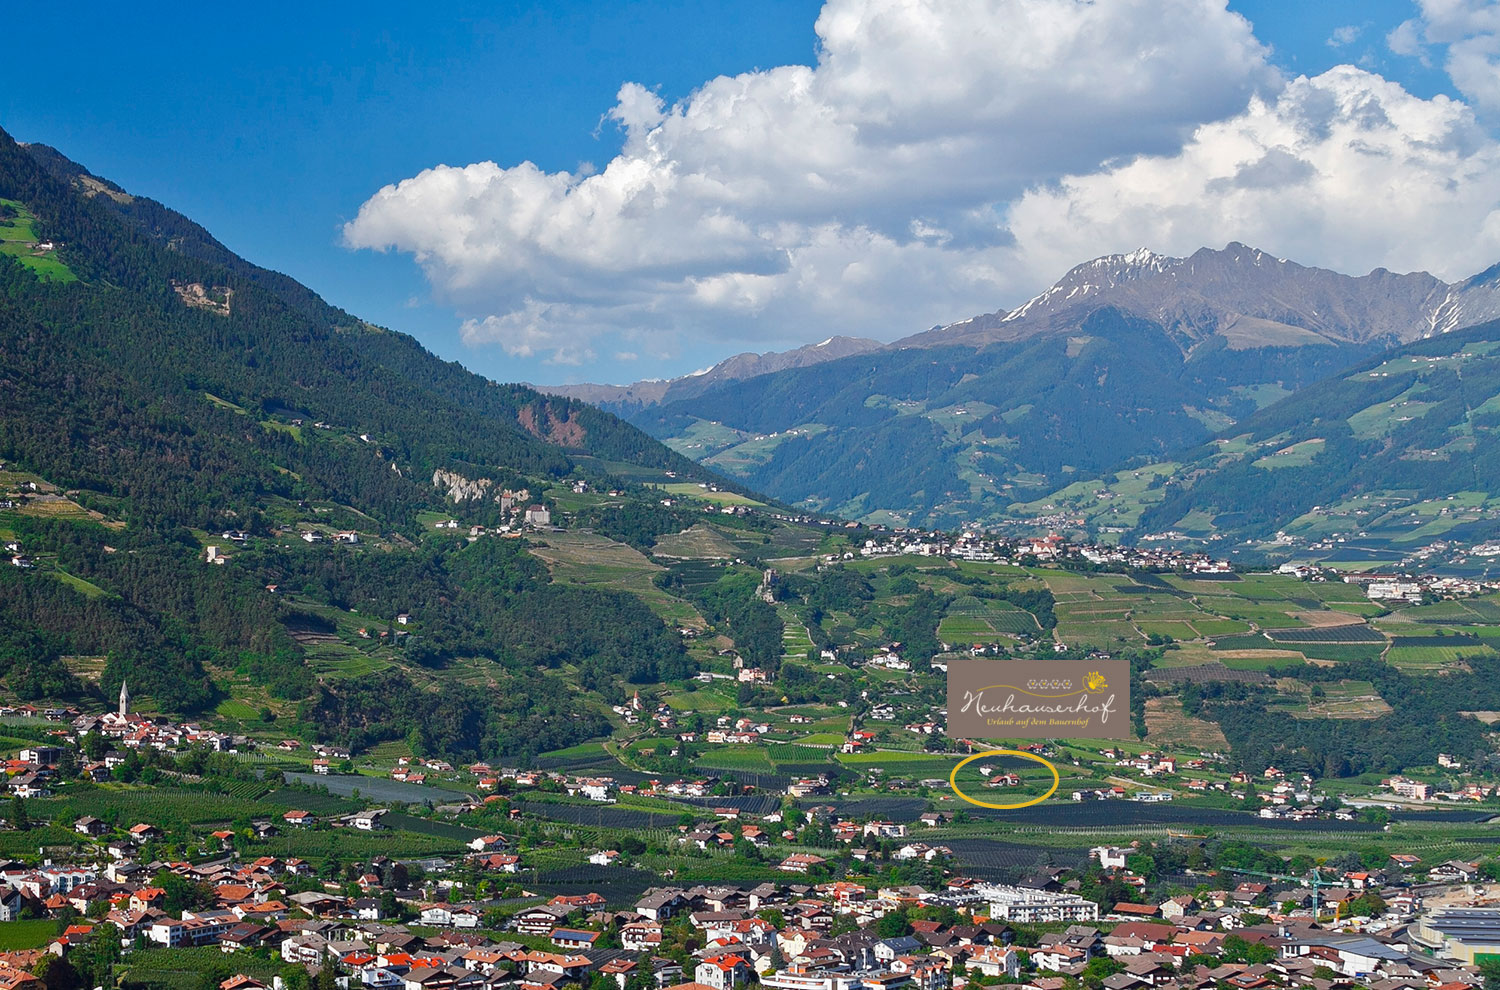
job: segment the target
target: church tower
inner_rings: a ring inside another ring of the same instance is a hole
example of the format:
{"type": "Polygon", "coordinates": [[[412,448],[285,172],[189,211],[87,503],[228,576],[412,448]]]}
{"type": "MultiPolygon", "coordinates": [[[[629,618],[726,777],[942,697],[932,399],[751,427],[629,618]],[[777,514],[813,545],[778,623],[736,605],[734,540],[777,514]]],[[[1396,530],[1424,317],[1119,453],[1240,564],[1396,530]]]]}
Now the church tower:
{"type": "Polygon", "coordinates": [[[129,708],[130,696],[128,690],[127,684],[123,679],[119,697],[119,704],[118,713],[121,719],[125,719],[129,713],[129,708]]]}

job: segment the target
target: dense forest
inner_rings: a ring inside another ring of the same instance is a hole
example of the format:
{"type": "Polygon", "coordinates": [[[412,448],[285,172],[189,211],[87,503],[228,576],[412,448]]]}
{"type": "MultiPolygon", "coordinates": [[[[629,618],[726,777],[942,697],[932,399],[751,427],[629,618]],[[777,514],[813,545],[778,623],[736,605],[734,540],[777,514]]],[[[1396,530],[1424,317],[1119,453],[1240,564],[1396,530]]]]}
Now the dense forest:
{"type": "Polygon", "coordinates": [[[567,683],[557,676],[529,674],[506,678],[500,688],[488,690],[467,686],[452,686],[440,692],[422,691],[403,673],[393,671],[341,685],[337,691],[324,687],[306,712],[308,719],[320,726],[324,738],[347,744],[356,751],[384,740],[406,739],[417,754],[441,754],[459,758],[501,758],[529,762],[537,753],[564,747],[610,732],[610,724],[596,708],[580,704],[567,683]]]}
{"type": "Polygon", "coordinates": [[[108,661],[97,688],[107,697],[126,679],[171,711],[199,712],[218,700],[206,668],[232,669],[252,663],[263,683],[274,683],[284,697],[302,697],[313,685],[296,655],[296,646],[279,622],[279,608],[258,583],[238,570],[202,567],[193,548],[148,530],[111,532],[98,525],[20,518],[12,525],[29,550],[49,554],[61,572],[109,593],[89,594],[68,583],[10,567],[0,573],[0,633],[19,666],[7,680],[22,697],[83,697],[89,688],[69,675],[58,659],[63,656],[104,656],[108,661]]]}
{"type": "Polygon", "coordinates": [[[414,510],[439,504],[426,481],[435,469],[457,467],[556,478],[574,471],[571,455],[673,468],[686,477],[710,476],[630,426],[589,406],[482,379],[426,352],[411,337],[376,328],[317,300],[297,284],[216,250],[184,251],[182,244],[217,244],[188,220],[143,200],[84,195],[38,161],[0,131],[0,196],[22,200],[37,214],[48,237],[61,241],[60,256],[85,281],[67,284],[43,282],[9,259],[0,264],[0,366],[6,377],[0,454],[32,466],[60,485],[116,497],[119,516],[152,526],[213,525],[250,516],[266,495],[343,500],[391,527],[409,526],[414,510]],[[174,286],[197,284],[229,290],[229,313],[185,304],[174,286]],[[291,418],[327,424],[329,429],[285,430],[265,426],[291,418]]]}

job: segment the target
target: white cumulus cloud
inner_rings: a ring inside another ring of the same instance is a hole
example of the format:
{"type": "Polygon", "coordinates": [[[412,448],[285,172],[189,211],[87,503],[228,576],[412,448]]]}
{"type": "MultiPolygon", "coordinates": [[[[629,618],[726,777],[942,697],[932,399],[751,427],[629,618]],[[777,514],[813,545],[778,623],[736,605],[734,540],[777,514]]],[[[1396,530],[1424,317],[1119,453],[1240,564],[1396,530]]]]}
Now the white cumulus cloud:
{"type": "Polygon", "coordinates": [[[1361,33],[1361,27],[1357,25],[1343,25],[1335,28],[1326,42],[1328,46],[1336,48],[1343,47],[1354,43],[1359,37],[1361,33]]]}
{"type": "MultiPolygon", "coordinates": [[[[827,0],[816,24],[817,61],[710,79],[684,100],[670,104],[641,83],[625,83],[604,118],[623,132],[621,152],[600,168],[548,173],[529,162],[440,165],[377,191],[344,229],[350,247],[411,252],[440,298],[461,311],[463,340],[561,364],[587,363],[599,352],[673,353],[682,340],[724,339],[728,350],[800,343],[838,333],[891,338],[1016,302],[1082,259],[1140,245],[1177,252],[1237,239],[1310,263],[1355,270],[1381,265],[1461,276],[1496,257],[1497,145],[1465,103],[1441,97],[1423,101],[1375,74],[1345,66],[1311,79],[1281,77],[1247,21],[1214,0],[827,0]]],[[[1417,55],[1445,44],[1451,71],[1460,46],[1484,35],[1492,5],[1460,0],[1423,0],[1421,16],[1389,38],[1417,55]]],[[[1481,82],[1456,83],[1472,102],[1485,100],[1481,82]]]]}
{"type": "Polygon", "coordinates": [[[1500,114],[1500,4],[1492,0],[1417,0],[1419,16],[1403,23],[1391,32],[1387,40],[1389,47],[1398,54],[1419,56],[1428,60],[1427,45],[1445,49],[1444,68],[1458,90],[1485,113],[1500,114]]]}
{"type": "Polygon", "coordinates": [[[1479,126],[1467,105],[1443,96],[1424,101],[1375,74],[1344,65],[1316,77],[1292,80],[1274,100],[1254,99],[1243,115],[1202,126],[1176,155],[1143,157],[1092,174],[1073,176],[1025,195],[1008,215],[1020,256],[1042,276],[1105,249],[1118,250],[1141,244],[1179,255],[1236,239],[1295,260],[1361,273],[1380,265],[1397,270],[1426,270],[1450,280],[1466,276],[1500,258],[1500,146],[1479,126]]]}
{"type": "Polygon", "coordinates": [[[496,342],[518,356],[554,351],[563,360],[603,332],[718,334],[789,341],[826,329],[888,336],[993,305],[1007,287],[1004,269],[1010,234],[999,221],[1003,204],[1040,181],[1124,156],[1173,150],[1201,122],[1236,113],[1256,90],[1278,83],[1248,23],[1217,0],[983,0],[829,0],[816,23],[818,52],[815,66],[785,66],[710,80],[683,101],[669,106],[644,86],[627,82],[607,116],[625,132],[622,152],[595,174],[546,173],[530,163],[439,166],[377,192],[344,230],[348,245],[412,252],[440,296],[470,315],[461,331],[469,343],[496,342]]]}

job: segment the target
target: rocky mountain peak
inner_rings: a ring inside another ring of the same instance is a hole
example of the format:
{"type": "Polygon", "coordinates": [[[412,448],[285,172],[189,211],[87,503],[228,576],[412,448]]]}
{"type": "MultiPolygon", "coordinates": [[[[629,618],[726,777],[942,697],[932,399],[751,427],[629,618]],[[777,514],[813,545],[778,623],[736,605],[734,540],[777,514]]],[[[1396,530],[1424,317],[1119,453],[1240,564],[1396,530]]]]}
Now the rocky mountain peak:
{"type": "MultiPolygon", "coordinates": [[[[981,316],[898,342],[903,346],[980,345],[1048,333],[1073,332],[1090,312],[1109,306],[1163,325],[1189,349],[1215,336],[1226,337],[1231,347],[1296,346],[1326,342],[1404,342],[1429,334],[1439,327],[1435,314],[1448,302],[1449,310],[1462,309],[1450,296],[1453,287],[1426,273],[1394,274],[1382,268],[1360,277],[1300,265],[1239,242],[1231,242],[1221,249],[1204,248],[1185,258],[1166,256],[1142,247],[1129,253],[1102,256],[1074,267],[1052,286],[1013,310],[981,316]]],[[[1460,313],[1443,317],[1442,328],[1475,322],[1460,313]]],[[[1497,278],[1496,305],[1500,307],[1500,282],[1497,278]]]]}

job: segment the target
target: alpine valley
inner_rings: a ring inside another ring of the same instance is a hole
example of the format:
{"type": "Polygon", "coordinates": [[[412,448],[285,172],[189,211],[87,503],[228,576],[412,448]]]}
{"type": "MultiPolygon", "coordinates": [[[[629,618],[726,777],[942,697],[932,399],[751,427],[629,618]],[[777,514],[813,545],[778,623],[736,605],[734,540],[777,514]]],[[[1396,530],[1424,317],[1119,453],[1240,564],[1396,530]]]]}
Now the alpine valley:
{"type": "MultiPolygon", "coordinates": [[[[373,987],[552,990],[577,976],[593,989],[653,990],[687,966],[709,979],[738,938],[786,928],[817,954],[834,925],[889,933],[946,987],[950,966],[909,935],[959,923],[971,904],[914,893],[1025,880],[1026,921],[1004,929],[1052,974],[1036,922],[1144,918],[1171,898],[1222,896],[1221,929],[1260,933],[1271,894],[1215,891],[1234,870],[1310,878],[1329,904],[1329,872],[1433,889],[1499,870],[1491,818],[1500,800],[1492,718],[1500,709],[1500,583],[1489,573],[1500,488],[1500,337],[1494,273],[1450,286],[1424,275],[1346,276],[1299,267],[1237,245],[1176,261],[1141,252],[1085,264],[1027,305],[888,344],[839,337],[782,355],[743,355],[689,379],[553,393],[486,380],[239,257],[192,221],[44,147],[0,139],[0,740],[12,797],[0,843],[10,884],[0,908],[51,917],[0,925],[11,949],[70,958],[94,987],[306,989],[305,961],[373,987]],[[1129,679],[1128,739],[1027,741],[1033,759],[964,759],[987,745],[945,732],[947,664],[974,658],[1116,662],[1129,679]],[[30,898],[60,868],[84,886],[30,898]],[[965,807],[949,781],[971,792],[1005,797],[965,807]],[[110,924],[138,931],[126,956],[110,924]],[[412,930],[353,927],[406,920],[412,930]]],[[[1338,909],[1380,916],[1387,905],[1370,885],[1338,909]]],[[[1288,917],[1315,920],[1296,879],[1282,886],[1288,917]]],[[[781,942],[742,947],[771,980],[781,942]]],[[[1105,980],[1102,955],[1079,987],[1137,989],[1105,980]]],[[[1224,939],[1224,966],[1250,954],[1224,939]]]]}
{"type": "Polygon", "coordinates": [[[1487,374],[1487,331],[1455,332],[1500,317],[1500,266],[1451,286],[1425,273],[1398,275],[1379,269],[1359,278],[1302,266],[1239,244],[1175,259],[1140,250],[1081,264],[1044,292],[1012,311],[987,314],[874,348],[866,342],[833,342],[796,351],[797,362],[781,369],[769,354],[753,364],[739,358],[699,375],[644,389],[570,385],[548,391],[581,396],[620,413],[682,453],[787,502],[871,522],[928,527],[1025,522],[1116,538],[1173,530],[1195,537],[1269,540],[1286,527],[1309,534],[1338,527],[1301,519],[1308,511],[1375,494],[1396,520],[1424,498],[1495,491],[1493,479],[1482,479],[1500,384],[1487,374]],[[1287,433],[1294,421],[1318,436],[1287,433]]]}

